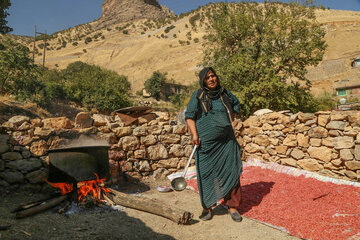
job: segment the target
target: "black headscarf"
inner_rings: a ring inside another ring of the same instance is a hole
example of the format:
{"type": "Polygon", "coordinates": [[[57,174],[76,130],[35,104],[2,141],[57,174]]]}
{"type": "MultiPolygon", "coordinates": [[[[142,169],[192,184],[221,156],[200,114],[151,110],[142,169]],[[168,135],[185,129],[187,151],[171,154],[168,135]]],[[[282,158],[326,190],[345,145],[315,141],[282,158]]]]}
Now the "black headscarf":
{"type": "Polygon", "coordinates": [[[199,83],[201,88],[198,93],[198,96],[201,101],[205,104],[207,112],[212,110],[212,100],[218,98],[224,90],[224,88],[220,86],[220,80],[215,71],[212,67],[205,67],[200,71],[199,76],[199,83]],[[204,82],[205,77],[206,75],[210,70],[214,73],[217,78],[217,80],[218,84],[215,90],[211,90],[207,88],[205,83],[204,82]]]}

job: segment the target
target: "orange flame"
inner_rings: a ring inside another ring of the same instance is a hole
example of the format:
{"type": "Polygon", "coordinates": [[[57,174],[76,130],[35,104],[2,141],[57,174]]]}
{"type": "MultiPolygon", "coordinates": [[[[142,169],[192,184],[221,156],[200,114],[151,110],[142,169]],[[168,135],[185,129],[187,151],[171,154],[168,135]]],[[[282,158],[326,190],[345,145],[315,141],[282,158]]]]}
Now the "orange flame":
{"type": "Polygon", "coordinates": [[[72,184],[66,183],[52,183],[48,181],[45,179],[46,182],[54,187],[59,189],[61,190],[61,194],[63,195],[72,191],[73,191],[73,187],[72,184]]]}
{"type": "MultiPolygon", "coordinates": [[[[104,187],[104,182],[105,178],[99,180],[99,176],[95,173],[97,179],[95,180],[86,181],[78,182],[78,201],[85,201],[85,198],[90,192],[96,200],[101,202],[100,196],[101,192],[110,192],[110,190],[104,187]]],[[[67,183],[51,183],[46,180],[45,181],[54,187],[58,188],[61,190],[61,194],[65,194],[70,192],[73,191],[73,187],[71,184],[67,183]]]]}

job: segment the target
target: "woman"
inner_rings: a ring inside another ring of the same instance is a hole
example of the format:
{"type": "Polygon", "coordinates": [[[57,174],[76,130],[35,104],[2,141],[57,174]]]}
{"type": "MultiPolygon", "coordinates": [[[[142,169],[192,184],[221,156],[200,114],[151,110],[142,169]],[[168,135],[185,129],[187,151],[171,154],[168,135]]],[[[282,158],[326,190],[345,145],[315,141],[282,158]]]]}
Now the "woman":
{"type": "Polygon", "coordinates": [[[220,81],[215,72],[211,67],[206,67],[199,73],[200,83],[200,89],[194,92],[188,104],[185,114],[185,119],[192,136],[192,144],[198,146],[198,150],[195,158],[197,173],[197,180],[201,202],[203,209],[200,219],[209,221],[212,217],[212,208],[216,206],[217,201],[224,198],[224,204],[228,207],[230,215],[234,221],[240,222],[242,218],[237,209],[239,207],[241,198],[241,190],[239,178],[242,172],[241,149],[236,140],[231,123],[236,113],[240,111],[239,101],[231,92],[221,87],[220,81]]]}

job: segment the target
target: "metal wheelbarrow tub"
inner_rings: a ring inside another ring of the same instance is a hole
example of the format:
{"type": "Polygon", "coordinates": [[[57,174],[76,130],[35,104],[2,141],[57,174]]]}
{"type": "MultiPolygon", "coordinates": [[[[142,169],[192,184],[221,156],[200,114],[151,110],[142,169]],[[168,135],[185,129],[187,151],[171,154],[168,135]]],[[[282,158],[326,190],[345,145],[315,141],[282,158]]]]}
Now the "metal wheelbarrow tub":
{"type": "Polygon", "coordinates": [[[108,150],[110,146],[82,146],[80,147],[72,147],[60,148],[48,150],[49,156],[49,174],[48,181],[53,183],[68,182],[73,182],[87,181],[96,179],[96,175],[94,173],[98,175],[100,179],[109,177],[109,161],[108,150]]]}

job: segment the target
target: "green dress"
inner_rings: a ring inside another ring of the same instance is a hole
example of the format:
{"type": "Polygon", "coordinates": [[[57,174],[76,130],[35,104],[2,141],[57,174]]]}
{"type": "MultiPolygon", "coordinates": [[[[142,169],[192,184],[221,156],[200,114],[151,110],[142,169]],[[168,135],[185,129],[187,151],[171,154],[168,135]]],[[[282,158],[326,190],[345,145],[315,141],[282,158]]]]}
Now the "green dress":
{"type": "MultiPolygon", "coordinates": [[[[192,119],[196,121],[196,127],[198,135],[201,141],[200,146],[195,155],[195,160],[197,172],[197,180],[202,206],[208,208],[227,195],[233,188],[239,184],[239,178],[242,172],[241,149],[235,137],[234,133],[227,111],[220,98],[212,100],[212,110],[207,113],[201,112],[198,98],[196,97],[197,91],[195,91],[188,104],[185,114],[185,119],[192,119]]],[[[230,92],[225,90],[230,98],[233,100],[233,111],[239,113],[239,100],[230,92]]]]}

